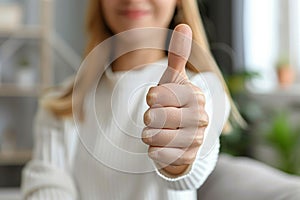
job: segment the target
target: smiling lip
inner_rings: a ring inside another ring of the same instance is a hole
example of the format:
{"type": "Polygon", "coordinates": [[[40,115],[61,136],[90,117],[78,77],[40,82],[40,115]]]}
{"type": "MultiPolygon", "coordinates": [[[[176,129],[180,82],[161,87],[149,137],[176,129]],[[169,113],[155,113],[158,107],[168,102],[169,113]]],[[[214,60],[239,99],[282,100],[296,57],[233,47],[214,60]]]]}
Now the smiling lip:
{"type": "Polygon", "coordinates": [[[149,14],[149,11],[145,10],[124,10],[120,12],[120,14],[128,18],[133,19],[140,19],[140,18],[145,16],[149,14]]]}

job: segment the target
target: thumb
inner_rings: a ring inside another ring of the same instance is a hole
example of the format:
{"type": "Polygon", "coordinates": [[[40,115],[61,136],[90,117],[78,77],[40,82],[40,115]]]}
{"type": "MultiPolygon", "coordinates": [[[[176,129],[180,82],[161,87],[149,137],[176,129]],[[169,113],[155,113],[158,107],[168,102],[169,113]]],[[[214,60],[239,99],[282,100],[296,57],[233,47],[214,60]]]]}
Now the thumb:
{"type": "Polygon", "coordinates": [[[166,70],[161,78],[158,84],[173,83],[183,84],[188,81],[188,78],[185,72],[185,67],[191,51],[192,41],[192,31],[190,27],[185,24],[181,24],[176,26],[172,35],[169,47],[168,60],[168,66],[166,70]]]}

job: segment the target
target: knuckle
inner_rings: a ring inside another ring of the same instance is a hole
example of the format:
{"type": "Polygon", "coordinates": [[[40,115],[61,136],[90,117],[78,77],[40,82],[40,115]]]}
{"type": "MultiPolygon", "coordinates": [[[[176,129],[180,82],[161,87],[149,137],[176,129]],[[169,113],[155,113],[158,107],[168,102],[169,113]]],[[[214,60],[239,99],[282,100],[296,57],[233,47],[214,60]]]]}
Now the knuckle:
{"type": "Polygon", "coordinates": [[[202,120],[204,124],[205,122],[206,126],[209,122],[209,117],[207,113],[205,112],[204,112],[202,117],[203,119],[202,120]]]}
{"type": "Polygon", "coordinates": [[[195,136],[194,141],[194,145],[197,146],[201,146],[203,142],[204,137],[202,131],[200,131],[200,133],[195,136]]]}
{"type": "Polygon", "coordinates": [[[205,121],[209,122],[209,116],[205,111],[205,116],[204,114],[205,118],[205,121]]]}
{"type": "Polygon", "coordinates": [[[198,103],[205,104],[205,96],[201,89],[198,87],[192,84],[190,84],[190,86],[193,96],[197,99],[198,103]]]}
{"type": "Polygon", "coordinates": [[[195,97],[196,95],[197,102],[199,106],[204,106],[206,103],[206,99],[203,93],[199,91],[200,92],[196,92],[195,97]]]}
{"type": "Polygon", "coordinates": [[[197,126],[200,127],[207,126],[209,122],[209,117],[207,113],[203,110],[202,110],[198,112],[197,121],[197,126]]]}
{"type": "Polygon", "coordinates": [[[200,119],[198,122],[198,127],[200,128],[209,126],[208,125],[208,121],[200,119]]]}
{"type": "Polygon", "coordinates": [[[189,82],[186,84],[191,90],[195,90],[197,88],[199,88],[193,84],[194,83],[189,82]]]}
{"type": "Polygon", "coordinates": [[[184,164],[188,164],[192,163],[194,158],[193,157],[193,156],[189,150],[190,149],[186,149],[184,153],[179,157],[177,162],[179,162],[177,163],[181,165],[184,164]]]}
{"type": "Polygon", "coordinates": [[[186,153],[182,158],[183,165],[184,164],[192,164],[194,162],[195,158],[194,154],[190,152],[186,153]]]}

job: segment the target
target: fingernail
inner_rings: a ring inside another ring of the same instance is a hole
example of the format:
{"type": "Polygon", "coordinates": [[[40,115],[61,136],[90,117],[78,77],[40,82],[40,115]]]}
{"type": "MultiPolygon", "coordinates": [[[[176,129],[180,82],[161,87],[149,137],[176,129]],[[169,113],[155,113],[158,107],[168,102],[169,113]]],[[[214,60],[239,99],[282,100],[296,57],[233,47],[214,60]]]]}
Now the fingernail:
{"type": "Polygon", "coordinates": [[[149,106],[150,106],[154,105],[156,100],[157,94],[154,92],[149,92],[147,95],[147,101],[149,106]]]}
{"type": "Polygon", "coordinates": [[[144,122],[146,126],[150,125],[151,121],[151,119],[150,110],[147,110],[144,115],[144,122]]]}
{"type": "Polygon", "coordinates": [[[143,141],[144,139],[147,143],[151,143],[152,141],[152,137],[153,135],[148,131],[144,131],[143,136],[143,141]]]}

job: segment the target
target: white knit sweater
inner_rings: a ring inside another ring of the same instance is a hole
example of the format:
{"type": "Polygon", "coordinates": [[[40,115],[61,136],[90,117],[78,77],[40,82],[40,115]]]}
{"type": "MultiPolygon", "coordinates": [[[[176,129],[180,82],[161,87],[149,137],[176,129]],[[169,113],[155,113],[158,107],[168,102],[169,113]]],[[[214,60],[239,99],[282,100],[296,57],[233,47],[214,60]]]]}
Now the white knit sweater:
{"type": "MultiPolygon", "coordinates": [[[[40,108],[36,116],[35,125],[35,142],[33,158],[23,170],[22,187],[24,198],[28,200],[73,200],[77,199],[88,200],[102,199],[107,200],[163,200],[174,199],[178,200],[185,199],[191,200],[196,199],[196,189],[200,187],[215,167],[219,150],[219,140],[216,141],[208,155],[204,157],[198,156],[188,172],[177,178],[169,178],[159,172],[147,154],[147,146],[140,139],[143,122],[143,115],[147,108],[145,97],[150,85],[157,84],[167,65],[167,59],[163,59],[155,64],[127,72],[112,72],[109,67],[102,78],[91,101],[95,100],[94,106],[88,99],[85,104],[86,109],[95,108],[96,121],[91,114],[85,117],[86,123],[78,128],[79,135],[73,120],[58,120],[50,113],[40,108]],[[101,134],[95,125],[95,120],[102,129],[101,134]],[[137,89],[137,85],[142,86],[137,89]]],[[[206,97],[206,110],[211,120],[212,118],[213,103],[209,92],[214,92],[214,86],[218,80],[213,73],[201,73],[210,87],[210,91],[203,89],[206,97]]],[[[205,86],[199,74],[188,72],[191,82],[200,87],[205,86]]],[[[204,143],[208,142],[213,130],[214,121],[211,121],[205,132],[205,138],[204,143]]],[[[225,108],[227,117],[230,109],[227,101],[225,108]]]]}

